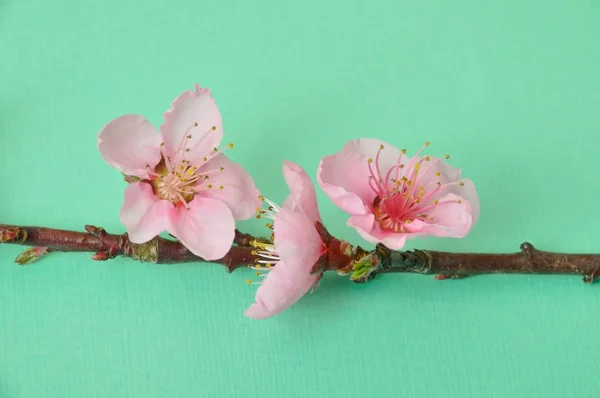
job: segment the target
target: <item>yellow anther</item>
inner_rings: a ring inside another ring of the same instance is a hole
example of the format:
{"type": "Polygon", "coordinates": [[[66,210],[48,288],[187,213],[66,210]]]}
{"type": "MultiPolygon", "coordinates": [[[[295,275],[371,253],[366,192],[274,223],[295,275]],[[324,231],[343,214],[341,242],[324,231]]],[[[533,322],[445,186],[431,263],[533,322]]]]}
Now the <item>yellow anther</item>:
{"type": "Polygon", "coordinates": [[[257,216],[256,214],[256,219],[261,219],[262,217],[259,213],[257,216]]]}
{"type": "Polygon", "coordinates": [[[450,155],[446,154],[445,157],[446,160],[450,158],[450,155]]]}
{"type": "Polygon", "coordinates": [[[196,121],[194,124],[194,127],[198,127],[198,123],[196,121]]]}
{"type": "Polygon", "coordinates": [[[424,191],[425,189],[425,187],[421,186],[420,188],[419,186],[419,191],[424,191]]]}
{"type": "Polygon", "coordinates": [[[438,177],[441,176],[441,172],[437,171],[439,172],[437,172],[434,174],[438,177]]]}
{"type": "Polygon", "coordinates": [[[260,195],[258,195],[258,199],[262,201],[266,200],[265,199],[264,196],[260,195]]]}
{"type": "Polygon", "coordinates": [[[165,146],[165,143],[163,142],[161,142],[160,146],[163,147],[165,146]]]}
{"type": "Polygon", "coordinates": [[[228,146],[229,148],[233,148],[234,146],[234,144],[233,143],[229,143],[228,146]]]}
{"type": "Polygon", "coordinates": [[[434,221],[434,217],[429,217],[429,220],[433,222],[434,221]]]}
{"type": "Polygon", "coordinates": [[[261,276],[263,274],[260,272],[256,272],[257,277],[258,276],[261,276]]]}
{"type": "Polygon", "coordinates": [[[192,137],[192,135],[190,134],[186,136],[188,137],[186,138],[191,139],[192,137]]]}
{"type": "Polygon", "coordinates": [[[255,255],[254,256],[258,255],[258,252],[256,250],[252,250],[251,253],[251,255],[255,255]]]}
{"type": "Polygon", "coordinates": [[[218,148],[214,147],[213,150],[213,152],[218,152],[218,148]]]}
{"type": "Polygon", "coordinates": [[[382,143],[380,146],[380,150],[383,150],[384,149],[384,145],[382,143]]]}
{"type": "Polygon", "coordinates": [[[426,156],[425,159],[425,161],[430,161],[430,157],[428,156],[426,156]]]}
{"type": "Polygon", "coordinates": [[[373,161],[373,159],[372,158],[368,158],[368,163],[372,163],[373,161]]]}
{"type": "Polygon", "coordinates": [[[204,177],[204,180],[208,180],[209,178],[208,174],[207,176],[206,174],[204,177]]]}
{"type": "Polygon", "coordinates": [[[208,184],[207,187],[208,189],[212,189],[213,185],[212,187],[212,184],[208,184]]]}
{"type": "Polygon", "coordinates": [[[224,188],[223,184],[222,186],[221,184],[218,188],[219,190],[223,190],[224,188]]]}
{"type": "Polygon", "coordinates": [[[434,201],[433,199],[433,204],[436,205],[440,202],[438,201],[440,200],[436,199],[434,201]]]}
{"type": "Polygon", "coordinates": [[[260,269],[262,268],[261,264],[256,264],[255,268],[260,269]]]}
{"type": "Polygon", "coordinates": [[[428,147],[430,144],[429,140],[428,142],[427,140],[424,144],[424,146],[428,147]]]}
{"type": "Polygon", "coordinates": [[[401,152],[403,154],[405,154],[406,153],[406,149],[402,149],[401,152]]]}
{"type": "Polygon", "coordinates": [[[211,130],[215,131],[216,130],[216,126],[212,126],[211,129],[211,130]]]}
{"type": "Polygon", "coordinates": [[[460,182],[459,183],[460,186],[464,186],[464,182],[462,181],[460,182]]]}
{"type": "Polygon", "coordinates": [[[270,268],[273,266],[270,264],[266,264],[266,268],[270,268]]]}
{"type": "Polygon", "coordinates": [[[247,280],[246,281],[247,284],[252,284],[252,280],[249,279],[247,280]]]}
{"type": "Polygon", "coordinates": [[[410,224],[411,222],[411,220],[406,220],[405,222],[406,224],[410,224]]]}
{"type": "Polygon", "coordinates": [[[417,162],[414,166],[415,170],[420,170],[420,164],[418,163],[417,162]]]}
{"type": "Polygon", "coordinates": [[[404,164],[400,164],[399,168],[401,168],[401,169],[405,167],[404,164]]]}
{"type": "Polygon", "coordinates": [[[224,169],[224,167],[220,167],[219,170],[219,171],[223,171],[224,169]]]}
{"type": "Polygon", "coordinates": [[[203,156],[203,161],[206,162],[208,160],[206,156],[204,158],[203,156]]]}
{"type": "Polygon", "coordinates": [[[270,229],[274,228],[272,227],[274,226],[270,223],[266,223],[265,226],[270,229]]]}
{"type": "Polygon", "coordinates": [[[457,202],[455,203],[462,204],[462,199],[461,201],[460,199],[456,201],[457,202]]]}

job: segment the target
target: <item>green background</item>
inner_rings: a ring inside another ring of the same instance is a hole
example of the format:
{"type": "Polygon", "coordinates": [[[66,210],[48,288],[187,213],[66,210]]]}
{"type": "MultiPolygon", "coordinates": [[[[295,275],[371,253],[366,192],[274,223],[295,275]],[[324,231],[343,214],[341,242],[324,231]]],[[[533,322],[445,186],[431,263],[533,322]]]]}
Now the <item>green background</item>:
{"type": "MultiPolygon", "coordinates": [[[[600,252],[598,195],[600,172],[600,4],[596,1],[399,1],[389,0],[219,1],[127,0],[88,1],[4,0],[0,3],[0,222],[82,230],[84,223],[104,226],[109,232],[124,232],[117,218],[125,185],[120,174],[105,164],[96,149],[96,135],[103,125],[123,113],[141,113],[158,125],[174,97],[197,82],[211,88],[224,117],[226,137],[237,145],[228,155],[247,166],[265,195],[279,201],[287,194],[280,170],[283,159],[299,163],[314,177],[320,157],[338,151],[348,139],[373,136],[414,151],[429,139],[431,155],[452,154],[451,162],[476,182],[482,205],[481,220],[468,238],[415,240],[411,246],[457,251],[515,251],[524,239],[548,251],[600,252]]],[[[583,284],[579,276],[480,276],[457,281],[434,281],[431,276],[386,275],[363,287],[330,274],[317,291],[280,316],[264,321],[247,320],[242,312],[253,300],[255,287],[246,285],[247,270],[228,275],[220,265],[200,264],[160,266],[119,259],[103,263],[93,262],[87,254],[54,254],[31,266],[19,267],[12,262],[21,248],[7,245],[0,248],[0,398],[91,397],[597,397],[600,393],[598,344],[600,289],[583,284]]],[[[325,225],[337,236],[363,245],[357,234],[345,225],[346,216],[318,192],[325,225]]],[[[266,232],[259,221],[251,220],[240,226],[252,233],[266,232]]]]}

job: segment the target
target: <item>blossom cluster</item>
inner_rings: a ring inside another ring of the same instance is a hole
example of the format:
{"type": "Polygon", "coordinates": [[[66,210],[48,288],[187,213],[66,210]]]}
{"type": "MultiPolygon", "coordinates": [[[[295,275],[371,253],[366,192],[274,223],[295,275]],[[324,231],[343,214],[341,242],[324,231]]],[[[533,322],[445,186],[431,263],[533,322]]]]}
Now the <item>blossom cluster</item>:
{"type": "MultiPolygon", "coordinates": [[[[291,194],[279,205],[263,196],[246,170],[225,155],[232,144],[223,145],[223,124],[220,112],[209,90],[196,85],[194,89],[185,91],[172,102],[158,130],[143,116],[130,114],[119,117],[104,126],[98,135],[98,147],[104,161],[123,173],[127,182],[120,218],[132,243],[144,243],[167,231],[196,255],[208,261],[222,259],[234,242],[236,221],[258,216],[271,219],[273,232],[269,240],[252,240],[260,282],[248,282],[259,285],[254,302],[244,313],[250,318],[264,319],[287,309],[318,284],[323,272],[318,266],[327,254],[328,244],[318,207],[315,189],[310,176],[298,165],[287,161],[283,162],[283,175],[291,194]]],[[[327,197],[349,215],[347,224],[368,242],[383,245],[392,250],[402,249],[408,239],[429,236],[463,238],[472,229],[479,215],[479,201],[473,182],[461,176],[461,170],[452,166],[444,159],[422,154],[429,142],[413,155],[375,138],[362,138],[347,142],[340,152],[323,157],[317,169],[316,180],[327,197]]]]}

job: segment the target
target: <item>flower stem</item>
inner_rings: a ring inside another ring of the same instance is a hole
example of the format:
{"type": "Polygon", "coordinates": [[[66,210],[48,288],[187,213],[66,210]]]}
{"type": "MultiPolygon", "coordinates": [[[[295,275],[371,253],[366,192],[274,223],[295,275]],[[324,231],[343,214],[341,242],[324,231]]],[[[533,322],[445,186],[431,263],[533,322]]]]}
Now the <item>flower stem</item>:
{"type": "Polygon", "coordinates": [[[521,244],[519,252],[498,254],[484,253],[453,253],[427,250],[399,251],[392,251],[379,248],[382,256],[382,262],[386,265],[381,268],[380,273],[387,273],[406,272],[424,274],[435,274],[437,280],[450,279],[460,279],[470,275],[501,273],[506,274],[565,274],[582,275],[584,283],[591,283],[600,278],[600,254],[572,254],[543,251],[538,250],[531,244],[527,242],[521,244]]]}
{"type": "MultiPolygon", "coordinates": [[[[367,260],[373,270],[357,278],[355,282],[366,282],[381,273],[415,273],[436,275],[436,279],[458,279],[473,275],[500,273],[511,274],[565,274],[582,275],[584,283],[591,283],[600,278],[600,254],[574,254],[550,252],[537,250],[532,244],[526,242],[521,245],[519,252],[495,254],[491,253],[455,253],[426,250],[392,251],[379,244],[371,253],[328,236],[328,255],[322,259],[328,264],[316,264],[322,270],[331,270],[349,274],[357,264],[360,273],[361,262],[367,260]],[[355,253],[354,258],[349,254],[353,249],[355,253]]],[[[192,253],[179,242],[158,237],[142,244],[136,244],[129,241],[127,234],[109,234],[103,228],[87,225],[84,232],[38,227],[30,227],[0,224],[0,243],[5,243],[32,246],[40,249],[26,252],[27,256],[19,255],[20,264],[30,263],[45,255],[55,252],[93,252],[92,259],[99,261],[109,260],[118,256],[128,257],[139,261],[166,264],[194,262],[208,262],[192,253]]],[[[256,258],[252,253],[254,249],[248,245],[253,240],[263,240],[236,230],[234,245],[223,258],[210,262],[222,264],[229,273],[254,262],[256,258]]]]}
{"type": "MultiPolygon", "coordinates": [[[[59,251],[66,252],[93,252],[92,260],[102,261],[114,258],[118,256],[128,257],[139,261],[166,264],[190,262],[208,262],[193,254],[179,242],[157,237],[148,242],[141,244],[132,243],[128,238],[127,234],[108,234],[103,228],[87,225],[85,226],[86,232],[80,232],[38,227],[29,227],[0,224],[0,243],[7,243],[38,247],[44,247],[53,252],[59,251]]],[[[222,264],[229,273],[254,261],[255,257],[251,254],[252,248],[240,246],[233,246],[223,258],[211,262],[222,264]]],[[[240,239],[250,239],[251,235],[239,233],[240,239]]],[[[236,230],[236,239],[238,234],[236,230]]]]}

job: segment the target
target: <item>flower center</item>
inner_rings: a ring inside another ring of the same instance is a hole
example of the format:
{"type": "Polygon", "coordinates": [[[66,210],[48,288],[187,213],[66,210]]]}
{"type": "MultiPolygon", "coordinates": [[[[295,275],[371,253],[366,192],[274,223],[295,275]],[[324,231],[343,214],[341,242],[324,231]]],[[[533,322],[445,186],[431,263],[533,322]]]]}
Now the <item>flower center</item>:
{"type": "MultiPolygon", "coordinates": [[[[203,156],[201,161],[193,163],[185,157],[190,151],[189,142],[192,137],[193,129],[198,127],[198,123],[194,123],[186,132],[178,148],[172,156],[167,156],[164,152],[164,141],[161,145],[161,160],[152,170],[148,164],[147,169],[151,177],[151,184],[156,195],[163,199],[171,201],[174,205],[182,205],[189,209],[188,204],[195,196],[199,191],[213,189],[213,186],[209,180],[212,174],[224,171],[224,167],[220,167],[213,169],[208,169],[203,166],[219,154],[223,152],[225,148],[221,149],[213,148],[213,150],[203,156]]],[[[212,131],[217,130],[214,125],[203,137],[207,136],[212,131]]],[[[215,187],[220,190],[224,189],[223,184],[215,187]]],[[[233,144],[229,143],[227,147],[232,148],[233,144]]],[[[202,141],[201,138],[195,145],[202,141]]]]}
{"type": "MultiPolygon", "coordinates": [[[[257,240],[253,240],[248,244],[256,249],[251,252],[255,257],[254,264],[249,264],[248,268],[256,270],[256,275],[260,277],[265,277],[264,271],[269,272],[281,259],[275,249],[274,241],[275,237],[274,233],[271,233],[269,240],[261,241],[257,240]]],[[[264,210],[258,207],[256,218],[259,219],[265,218],[274,219],[275,216],[281,209],[273,202],[259,194],[260,199],[268,204],[267,210],[264,210]]],[[[249,284],[259,284],[262,282],[256,282],[250,279],[246,281],[249,284]]],[[[271,230],[273,229],[273,224],[269,223],[265,223],[266,227],[271,230]]]]}
{"type": "MultiPolygon", "coordinates": [[[[458,202],[454,200],[442,201],[435,199],[436,194],[445,187],[452,184],[464,185],[464,182],[453,182],[446,184],[440,183],[441,172],[437,171],[433,174],[432,167],[436,166],[436,162],[431,162],[430,156],[418,157],[424,148],[430,146],[427,141],[412,158],[405,157],[406,149],[402,150],[395,164],[383,174],[380,165],[380,157],[385,145],[380,146],[375,158],[368,158],[369,178],[369,186],[377,196],[374,200],[372,207],[376,220],[383,230],[395,232],[405,232],[408,224],[417,220],[428,222],[434,222],[433,217],[429,216],[427,212],[440,205],[458,202]]],[[[446,159],[450,158],[446,154],[446,159]]]]}

